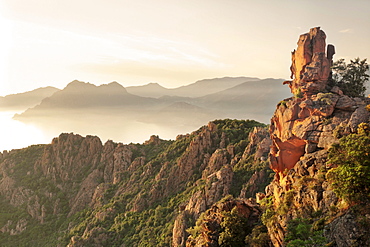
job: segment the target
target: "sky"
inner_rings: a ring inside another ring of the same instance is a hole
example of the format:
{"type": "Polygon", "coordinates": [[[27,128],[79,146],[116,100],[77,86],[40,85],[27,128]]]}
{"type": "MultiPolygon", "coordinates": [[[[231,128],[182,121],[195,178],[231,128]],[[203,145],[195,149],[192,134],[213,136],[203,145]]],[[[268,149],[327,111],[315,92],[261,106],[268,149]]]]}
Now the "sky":
{"type": "Polygon", "coordinates": [[[299,35],[308,32],[310,28],[320,26],[327,36],[327,42],[336,45],[336,54],[334,59],[370,58],[370,0],[280,0],[152,0],[12,0],[0,0],[0,29],[2,33],[0,41],[0,96],[33,90],[40,87],[51,86],[62,88],[75,79],[98,85],[115,81],[125,86],[143,85],[152,82],[156,82],[168,88],[189,84],[201,79],[229,76],[246,76],[264,78],[289,78],[290,52],[295,48],[299,35]]]}

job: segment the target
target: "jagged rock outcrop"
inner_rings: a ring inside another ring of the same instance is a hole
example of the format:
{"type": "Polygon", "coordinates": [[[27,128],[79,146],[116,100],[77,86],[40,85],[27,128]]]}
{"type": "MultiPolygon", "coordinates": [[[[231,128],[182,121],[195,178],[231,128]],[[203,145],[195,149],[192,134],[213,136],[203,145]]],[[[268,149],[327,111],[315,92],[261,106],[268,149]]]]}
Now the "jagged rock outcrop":
{"type": "Polygon", "coordinates": [[[315,93],[322,92],[328,84],[328,80],[331,72],[330,68],[332,64],[332,58],[335,53],[335,50],[333,45],[326,46],[326,34],[318,27],[311,29],[309,33],[302,34],[297,42],[298,48],[292,52],[291,78],[294,81],[288,81],[284,83],[289,85],[292,93],[295,94],[301,93],[305,95],[311,95],[315,93]]]}
{"type": "MultiPolygon", "coordinates": [[[[368,233],[369,229],[360,224],[358,220],[358,215],[348,212],[343,215],[337,218],[325,227],[324,232],[326,237],[336,243],[337,246],[369,246],[369,238],[368,233]]],[[[359,217],[363,217],[363,224],[370,219],[370,214],[366,214],[359,217]]]]}
{"type": "MultiPolygon", "coordinates": [[[[326,66],[331,63],[332,53],[325,55],[325,33],[319,28],[312,28],[309,33],[301,35],[298,44],[297,51],[293,52],[292,65],[292,74],[295,78],[288,84],[293,92],[301,89],[301,94],[295,96],[280,102],[271,120],[271,125],[270,132],[273,143],[270,156],[271,166],[274,171],[280,174],[292,168],[304,154],[313,152],[319,148],[329,148],[331,144],[335,142],[332,136],[333,127],[341,123],[349,122],[346,131],[354,132],[358,124],[367,120],[369,116],[369,112],[363,107],[367,104],[368,100],[364,99],[352,99],[341,92],[337,87],[329,89],[328,82],[330,78],[330,67],[326,66]],[[323,61],[315,61],[316,57],[321,57],[323,61]],[[313,67],[315,72],[316,77],[312,75],[313,67]]],[[[334,48],[328,48],[329,51],[334,48]]]]}
{"type": "Polygon", "coordinates": [[[251,133],[250,133],[248,138],[250,141],[243,154],[242,158],[246,158],[250,155],[254,154],[254,160],[261,160],[263,161],[267,159],[266,154],[268,154],[269,153],[272,142],[269,136],[267,128],[255,127],[251,133]]]}
{"type": "MultiPolygon", "coordinates": [[[[266,197],[273,199],[273,207],[277,214],[271,217],[268,227],[269,233],[274,246],[283,246],[288,222],[292,219],[301,217],[306,218],[312,218],[315,211],[335,218],[335,213],[329,210],[339,207],[341,202],[336,196],[325,179],[327,154],[328,149],[344,135],[356,132],[358,124],[365,122],[369,123],[370,112],[366,111],[365,106],[370,103],[370,98],[351,98],[346,95],[337,87],[330,87],[328,83],[331,75],[330,67],[334,51],[334,46],[330,45],[325,49],[325,33],[319,28],[312,28],[310,32],[300,36],[297,50],[292,53],[292,64],[291,68],[293,81],[286,82],[295,96],[284,100],[279,103],[271,121],[270,131],[272,142],[270,154],[270,166],[276,173],[274,179],[266,189],[266,197]]],[[[344,230],[344,223],[339,219],[327,226],[328,238],[338,246],[350,246],[348,238],[356,239],[360,234],[354,233],[339,237],[340,231],[347,232],[353,231],[349,223],[344,230]],[[341,230],[337,230],[340,225],[341,230]]]]}
{"type": "MultiPolygon", "coordinates": [[[[233,168],[238,165],[249,160],[257,164],[266,160],[269,152],[269,145],[271,142],[267,129],[262,127],[256,127],[248,134],[248,143],[241,156],[235,156],[235,147],[231,145],[226,146],[226,138],[224,134],[221,135],[220,148],[217,149],[208,160],[208,163],[202,173],[202,181],[205,186],[200,190],[194,193],[186,203],[180,208],[180,212],[175,221],[172,239],[172,246],[178,247],[193,246],[219,246],[217,245],[203,245],[206,238],[218,238],[217,232],[213,237],[206,232],[203,233],[202,239],[188,241],[189,234],[186,230],[193,226],[188,222],[195,222],[207,209],[215,207],[218,201],[231,193],[235,184],[233,168]]],[[[257,192],[261,190],[261,184],[265,184],[269,179],[268,172],[264,169],[254,171],[247,180],[238,194],[242,198],[246,198],[246,195],[253,196],[257,192]]],[[[207,213],[211,215],[216,212],[211,211],[207,213]]],[[[253,206],[257,208],[257,204],[253,206]]],[[[218,221],[222,221],[221,217],[218,221]]]]}
{"type": "Polygon", "coordinates": [[[318,142],[322,130],[319,127],[322,120],[331,116],[335,108],[336,103],[340,96],[334,93],[321,93],[326,91],[330,74],[330,67],[334,50],[333,46],[328,47],[328,54],[325,53],[326,45],[325,40],[326,36],[324,32],[318,27],[310,30],[310,32],[301,35],[298,41],[298,49],[292,52],[292,64],[291,69],[293,81],[285,82],[290,88],[295,97],[282,101],[279,105],[274,115],[271,120],[271,126],[270,130],[273,143],[271,155],[271,163],[272,169],[276,172],[281,173],[286,169],[291,169],[294,165],[305,152],[314,150],[318,142]]]}
{"type": "MultiPolygon", "coordinates": [[[[62,134],[47,145],[38,145],[23,149],[3,153],[0,158],[0,201],[11,218],[5,220],[0,229],[7,236],[27,234],[34,229],[49,231],[47,239],[38,238],[34,243],[56,242],[71,246],[107,246],[118,243],[131,246],[139,233],[150,242],[156,241],[168,244],[173,240],[173,245],[184,246],[189,235],[186,230],[193,225],[200,215],[222,198],[231,193],[239,195],[243,186],[254,173],[268,168],[266,164],[268,135],[266,128],[254,126],[265,126],[252,120],[216,120],[190,134],[178,136],[176,141],[161,140],[158,136],[153,136],[144,144],[130,144],[126,145],[109,141],[103,144],[98,137],[92,136],[83,137],[76,134],[62,134]],[[250,161],[262,164],[256,168],[250,168],[250,174],[235,176],[235,167],[246,165],[250,161]],[[171,228],[174,221],[173,238],[166,229],[171,228]],[[152,234],[163,234],[164,238],[157,238],[152,234]],[[69,235],[63,238],[61,230],[69,235]],[[262,146],[257,140],[265,140],[262,146]],[[127,234],[128,227],[132,233],[127,234]],[[180,210],[176,219],[178,207],[180,210]]],[[[22,245],[25,238],[21,237],[13,244],[22,245]]],[[[262,189],[251,187],[251,192],[262,189]]],[[[9,237],[10,242],[15,240],[9,237]]]]}

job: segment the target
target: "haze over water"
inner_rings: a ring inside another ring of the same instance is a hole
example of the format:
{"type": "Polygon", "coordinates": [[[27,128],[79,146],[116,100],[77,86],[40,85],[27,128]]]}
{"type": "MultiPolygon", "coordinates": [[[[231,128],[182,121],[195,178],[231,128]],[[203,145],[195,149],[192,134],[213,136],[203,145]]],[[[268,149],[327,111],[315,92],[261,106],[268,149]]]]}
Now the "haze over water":
{"type": "Polygon", "coordinates": [[[117,116],[116,118],[100,116],[94,116],[86,114],[82,116],[86,121],[79,122],[65,119],[65,121],[55,122],[51,122],[46,119],[44,123],[32,124],[34,123],[26,123],[12,119],[16,112],[4,112],[0,111],[0,121],[1,125],[0,132],[0,153],[4,150],[9,150],[22,148],[36,144],[46,144],[50,143],[54,137],[58,137],[62,133],[72,133],[79,134],[83,136],[90,135],[95,135],[99,137],[103,143],[108,140],[112,140],[116,142],[129,143],[142,143],[150,138],[151,135],[158,135],[163,139],[175,139],[178,134],[189,133],[201,126],[179,126],[177,128],[135,121],[131,121],[122,117],[117,116]],[[97,120],[101,117],[101,121],[97,120]]]}
{"type": "Polygon", "coordinates": [[[16,149],[26,147],[30,145],[38,143],[38,144],[49,143],[51,140],[44,131],[37,127],[31,124],[26,124],[12,119],[13,115],[17,112],[4,112],[0,111],[0,121],[1,125],[0,132],[0,151],[7,150],[16,149]]]}

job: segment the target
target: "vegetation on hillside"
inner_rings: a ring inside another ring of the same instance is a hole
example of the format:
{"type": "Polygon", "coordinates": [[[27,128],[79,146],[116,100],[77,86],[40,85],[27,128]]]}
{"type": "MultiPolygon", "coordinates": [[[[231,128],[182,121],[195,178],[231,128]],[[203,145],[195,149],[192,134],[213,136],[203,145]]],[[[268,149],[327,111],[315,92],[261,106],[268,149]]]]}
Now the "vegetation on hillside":
{"type": "MultiPolygon", "coordinates": [[[[80,241],[85,245],[92,244],[88,236],[84,236],[83,232],[86,226],[93,227],[99,227],[100,234],[109,236],[104,244],[111,246],[120,246],[123,244],[126,246],[171,246],[172,231],[179,206],[187,201],[196,191],[203,190],[205,185],[201,177],[201,171],[195,171],[194,176],[188,181],[185,187],[179,187],[175,188],[177,191],[171,195],[162,197],[153,204],[147,206],[146,209],[134,212],[130,210],[131,207],[128,201],[134,197],[131,191],[127,194],[115,194],[108,203],[99,208],[87,210],[83,220],[75,225],[65,239],[70,239],[74,236],[75,241],[80,241]],[[109,218],[105,218],[103,224],[96,219],[95,215],[108,210],[114,212],[109,218]]],[[[213,138],[217,139],[224,135],[226,141],[225,145],[234,145],[237,154],[241,155],[248,143],[248,136],[250,131],[255,127],[264,125],[255,121],[249,120],[227,120],[216,120],[213,122],[217,127],[217,135],[213,138]]],[[[146,151],[145,153],[151,155],[150,163],[156,166],[161,166],[166,163],[171,164],[168,169],[171,170],[176,165],[176,161],[183,155],[189,145],[190,141],[206,127],[202,127],[201,129],[190,135],[184,136],[166,146],[162,151],[156,153],[146,151]]],[[[157,186],[153,178],[141,177],[137,176],[138,185],[149,185],[147,191],[153,186],[157,186]]],[[[218,147],[214,145],[207,153],[212,154],[218,147]]],[[[126,181],[116,187],[124,187],[128,186],[126,181]]],[[[140,149],[147,149],[146,145],[136,145],[140,149]]],[[[224,241],[229,241],[228,236],[224,235],[224,241]]],[[[245,176],[244,183],[251,177],[245,176]]],[[[145,193],[143,187],[139,193],[145,193]]],[[[128,176],[134,176],[134,173],[128,176]]]]}
{"type": "Polygon", "coordinates": [[[349,203],[367,203],[370,199],[370,128],[369,124],[363,123],[359,125],[358,132],[341,138],[339,143],[334,145],[329,151],[329,159],[328,164],[334,168],[328,170],[327,177],[331,183],[334,190],[337,195],[349,203]]]}
{"type": "MultiPolygon", "coordinates": [[[[132,160],[143,159],[145,163],[131,171],[125,171],[119,175],[120,179],[118,183],[107,183],[102,179],[99,187],[104,188],[103,193],[97,200],[94,207],[86,205],[85,209],[71,216],[71,200],[81,187],[76,185],[86,179],[93,170],[90,165],[84,169],[74,172],[70,187],[74,189],[67,194],[58,186],[52,176],[45,176],[37,165],[46,150],[52,150],[50,145],[40,145],[14,151],[8,157],[4,157],[1,161],[3,172],[16,182],[17,188],[27,191],[34,202],[32,206],[40,210],[41,205],[46,208],[46,216],[41,221],[30,215],[29,201],[26,200],[19,205],[14,206],[5,195],[0,195],[0,202],[4,210],[0,213],[0,228],[7,224],[9,229],[14,229],[21,219],[26,219],[27,225],[26,229],[14,235],[6,231],[0,232],[1,246],[36,246],[59,245],[64,246],[72,241],[77,246],[92,246],[96,245],[109,246],[170,246],[172,239],[172,231],[179,207],[188,201],[195,192],[203,190],[206,185],[202,176],[201,166],[195,164],[192,174],[188,180],[168,187],[167,181],[175,178],[169,177],[177,167],[179,162],[189,150],[190,143],[198,137],[208,127],[203,127],[191,134],[180,136],[174,141],[148,142],[144,144],[130,144],[126,146],[132,151],[132,160]],[[60,208],[59,212],[53,214],[55,203],[60,208]],[[159,193],[155,196],[151,194],[153,189],[159,193]]],[[[198,154],[209,158],[217,149],[233,147],[235,158],[240,161],[234,170],[235,176],[233,193],[238,197],[243,185],[256,170],[268,169],[267,162],[254,164],[252,158],[246,156],[246,160],[241,160],[244,151],[249,142],[248,138],[249,134],[254,127],[265,127],[265,125],[251,120],[235,120],[225,119],[212,122],[217,128],[211,133],[212,145],[204,154],[198,154]],[[241,172],[245,167],[248,172],[241,172]]],[[[231,234],[242,229],[234,229],[231,223],[236,216],[231,211],[225,214],[226,221],[221,225],[225,231],[220,240],[223,244],[233,241],[231,234]]],[[[83,137],[74,138],[73,147],[65,158],[70,162],[82,156],[80,147],[83,143],[83,137]]],[[[63,133],[58,141],[62,143],[67,141],[68,135],[63,133]]],[[[96,169],[104,171],[103,162],[96,169]]],[[[189,219],[189,225],[196,224],[189,219]]],[[[96,157],[102,157],[101,153],[96,157]]]]}
{"type": "Polygon", "coordinates": [[[287,228],[287,233],[285,238],[285,242],[287,243],[286,247],[299,247],[326,246],[327,240],[323,235],[323,230],[316,227],[311,223],[309,219],[297,218],[290,221],[287,228]]]}
{"type": "MultiPolygon", "coordinates": [[[[0,197],[0,225],[2,228],[0,234],[0,245],[6,247],[21,246],[56,246],[63,230],[67,227],[65,219],[68,209],[66,195],[57,188],[54,183],[38,172],[34,171],[34,165],[41,156],[46,145],[32,145],[30,147],[11,152],[8,158],[0,160],[3,165],[1,171],[11,178],[24,196],[24,198],[19,197],[8,200],[6,194],[12,192],[10,187],[8,192],[3,191],[0,197]],[[45,211],[51,212],[56,202],[51,200],[48,194],[53,192],[58,196],[60,205],[65,209],[56,215],[51,214],[47,214],[41,225],[40,220],[32,217],[31,213],[36,215],[38,213],[31,211],[28,207],[29,204],[36,205],[41,202],[45,211]],[[21,233],[17,232],[17,228],[20,231],[25,228],[21,233]],[[12,232],[11,228],[16,230],[12,232]],[[9,228],[10,232],[6,232],[9,228]]],[[[3,179],[3,173],[0,178],[3,179]]]]}

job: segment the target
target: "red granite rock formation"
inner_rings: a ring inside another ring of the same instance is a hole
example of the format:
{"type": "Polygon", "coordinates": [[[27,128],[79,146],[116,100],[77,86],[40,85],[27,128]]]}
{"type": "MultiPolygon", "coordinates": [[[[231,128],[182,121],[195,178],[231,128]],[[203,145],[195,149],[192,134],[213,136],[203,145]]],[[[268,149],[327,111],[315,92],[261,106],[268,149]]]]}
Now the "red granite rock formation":
{"type": "Polygon", "coordinates": [[[270,131],[273,142],[270,157],[271,167],[275,172],[280,173],[293,167],[305,153],[310,152],[315,149],[319,141],[320,131],[319,126],[324,117],[330,116],[334,112],[335,105],[339,98],[339,95],[331,93],[321,93],[328,92],[328,83],[331,73],[330,67],[332,63],[332,58],[335,52],[333,45],[329,45],[326,49],[325,34],[319,27],[311,29],[309,33],[301,35],[297,43],[298,47],[292,53],[291,78],[294,80],[284,82],[284,84],[289,84],[291,91],[295,96],[280,102],[274,115],[271,120],[271,126],[270,131]]]}
{"type": "Polygon", "coordinates": [[[330,45],[327,48],[325,42],[326,36],[324,32],[318,27],[311,29],[309,33],[302,34],[297,42],[298,48],[292,52],[291,78],[294,81],[286,81],[285,84],[289,84],[292,93],[297,94],[301,93],[306,96],[319,92],[324,90],[327,85],[330,74],[330,67],[332,63],[332,58],[335,52],[334,46],[330,45]],[[326,55],[326,48],[328,50],[326,55]]]}
{"type": "MultiPolygon", "coordinates": [[[[338,142],[341,136],[356,132],[359,124],[363,122],[368,123],[370,119],[370,112],[364,108],[370,104],[370,98],[352,98],[346,95],[336,86],[331,88],[329,84],[334,46],[329,45],[325,55],[325,33],[318,28],[312,28],[309,33],[300,36],[297,50],[292,53],[292,62],[291,71],[293,80],[286,82],[295,96],[284,100],[279,103],[271,120],[270,131],[272,143],[270,151],[270,166],[276,173],[273,181],[267,186],[265,195],[259,195],[259,199],[266,197],[273,199],[273,210],[280,213],[269,219],[268,230],[271,241],[275,247],[286,246],[285,240],[288,222],[296,217],[308,218],[312,217],[312,212],[320,212],[324,215],[332,215],[330,208],[339,206],[341,202],[336,196],[325,177],[328,149],[334,144],[338,142]]],[[[355,238],[360,239],[359,234],[355,233],[349,238],[346,232],[355,232],[350,223],[345,227],[339,224],[343,218],[338,217],[333,224],[328,224],[328,232],[335,232],[335,235],[326,234],[339,246],[347,246],[342,244],[357,234],[355,238]]]]}

